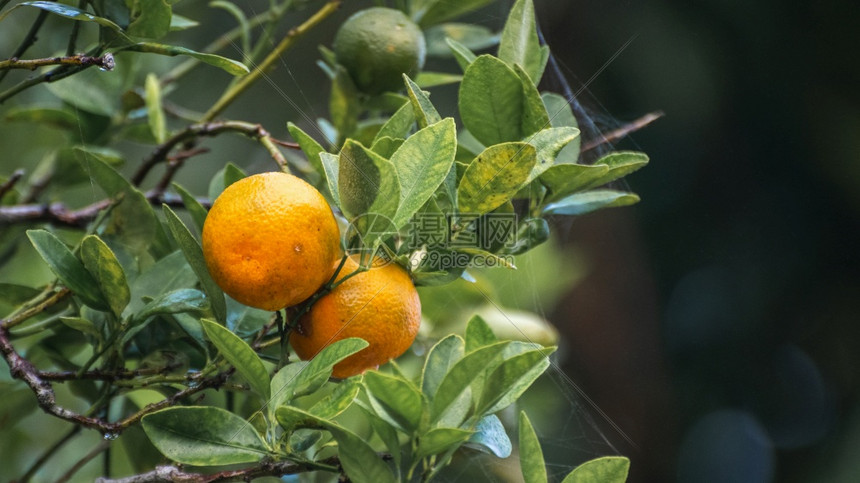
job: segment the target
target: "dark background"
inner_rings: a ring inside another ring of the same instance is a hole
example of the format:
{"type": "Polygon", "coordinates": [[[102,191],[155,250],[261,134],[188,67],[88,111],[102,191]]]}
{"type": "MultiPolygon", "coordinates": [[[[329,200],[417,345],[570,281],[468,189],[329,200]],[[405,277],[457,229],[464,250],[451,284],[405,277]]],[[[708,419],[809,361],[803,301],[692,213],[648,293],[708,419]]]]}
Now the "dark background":
{"type": "Polygon", "coordinates": [[[857,61],[859,9],[851,2],[585,1],[577,2],[536,2],[544,32],[576,90],[632,37],[632,43],[582,92],[581,99],[608,129],[652,110],[663,110],[666,116],[616,147],[644,150],[652,163],[627,181],[644,200],[636,206],[579,218],[570,226],[566,240],[585,247],[593,263],[589,277],[574,289],[552,318],[573,346],[565,368],[578,377],[586,391],[638,446],[636,450],[606,424],[606,433],[633,462],[632,481],[739,482],[794,481],[860,481],[860,461],[856,457],[860,435],[857,399],[860,351],[860,261],[858,235],[860,200],[860,65],[857,61]]]}

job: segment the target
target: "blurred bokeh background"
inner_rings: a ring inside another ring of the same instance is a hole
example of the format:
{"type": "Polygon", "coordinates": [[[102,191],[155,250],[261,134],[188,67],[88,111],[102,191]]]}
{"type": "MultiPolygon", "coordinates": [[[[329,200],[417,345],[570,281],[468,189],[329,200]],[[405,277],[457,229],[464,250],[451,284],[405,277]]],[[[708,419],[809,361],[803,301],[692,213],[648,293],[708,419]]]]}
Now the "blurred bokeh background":
{"type": "MultiPolygon", "coordinates": [[[[564,348],[558,362],[566,377],[545,384],[525,402],[546,416],[534,418],[549,460],[562,475],[581,459],[617,451],[633,459],[631,482],[860,482],[860,405],[856,396],[860,387],[860,64],[856,58],[860,9],[849,1],[789,2],[774,0],[739,2],[662,0],[536,1],[538,19],[565,77],[600,129],[611,130],[650,111],[664,111],[665,117],[615,145],[648,152],[652,163],[628,179],[628,186],[643,198],[638,205],[555,222],[557,252],[576,259],[576,274],[564,273],[572,264],[551,265],[537,276],[578,282],[539,307],[561,333],[564,348]],[[559,404],[547,396],[558,385],[564,394],[559,404]]],[[[228,117],[258,122],[283,139],[287,119],[309,129],[314,119],[325,116],[329,81],[312,63],[319,56],[316,45],[331,45],[333,28],[321,28],[302,40],[270,77],[224,114],[228,117]]],[[[179,181],[194,192],[204,193],[214,164],[232,160],[249,171],[265,169],[270,162],[244,138],[225,136],[205,143],[213,150],[180,173],[179,181]]],[[[2,174],[37,164],[59,134],[43,126],[6,124],[0,136],[2,174]]],[[[204,110],[229,79],[214,69],[199,68],[169,97],[192,109],[204,110]]],[[[200,47],[234,24],[230,16],[197,0],[185,0],[175,10],[211,26],[209,31],[182,34],[186,46],[200,47]]],[[[18,43],[35,13],[21,11],[0,29],[0,58],[18,43]]],[[[511,2],[501,1],[469,18],[498,30],[511,2]]],[[[21,283],[49,274],[20,273],[24,260],[0,272],[1,281],[21,283]]],[[[0,109],[32,101],[57,102],[44,88],[38,86],[0,109]]],[[[330,26],[371,2],[349,1],[330,26]]],[[[443,105],[456,91],[453,87],[433,88],[433,100],[443,105]]],[[[139,70],[160,69],[176,60],[152,57],[139,70]]],[[[45,54],[63,48],[63,37],[32,50],[45,54]]],[[[145,156],[149,147],[123,146],[133,160],[145,156]]],[[[238,1],[248,12],[263,8],[263,2],[238,1]]],[[[542,86],[555,91],[562,80],[549,76],[542,86]]],[[[51,18],[48,27],[66,29],[67,23],[51,18]]],[[[432,67],[456,71],[452,63],[438,62],[432,67]]]]}

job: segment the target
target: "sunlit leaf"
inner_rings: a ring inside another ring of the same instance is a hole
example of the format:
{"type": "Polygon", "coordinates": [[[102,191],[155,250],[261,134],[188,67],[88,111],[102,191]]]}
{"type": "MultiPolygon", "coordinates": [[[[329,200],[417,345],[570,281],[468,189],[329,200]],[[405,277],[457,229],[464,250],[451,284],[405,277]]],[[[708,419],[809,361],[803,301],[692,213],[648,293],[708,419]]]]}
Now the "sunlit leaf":
{"type": "Polygon", "coordinates": [[[594,459],[580,465],[565,477],[562,483],[624,483],[627,479],[630,463],[629,458],[614,456],[608,456],[594,459]]]}
{"type": "Polygon", "coordinates": [[[540,444],[533,427],[524,410],[519,413],[519,454],[522,473],[525,483],[547,483],[547,474],[542,450],[540,444]]]}
{"type": "Polygon", "coordinates": [[[80,254],[83,264],[97,282],[104,297],[115,315],[120,316],[130,300],[130,291],[126,279],[125,273],[114,253],[97,235],[89,235],[82,240],[80,254]]]}
{"type": "Polygon", "coordinates": [[[405,74],[403,76],[406,85],[407,91],[419,128],[423,128],[441,121],[441,117],[436,109],[429,100],[428,93],[422,90],[414,81],[405,74]]]}
{"type": "Polygon", "coordinates": [[[531,0],[518,0],[511,9],[500,39],[498,57],[512,66],[517,65],[521,66],[528,75],[533,84],[537,84],[540,80],[548,57],[548,47],[540,45],[536,29],[534,6],[531,0]]]}
{"type": "Polygon", "coordinates": [[[527,180],[536,162],[536,152],[534,147],[526,143],[512,142],[491,146],[486,149],[473,160],[466,170],[459,184],[457,192],[459,211],[470,216],[478,216],[491,211],[511,199],[527,180]]]}

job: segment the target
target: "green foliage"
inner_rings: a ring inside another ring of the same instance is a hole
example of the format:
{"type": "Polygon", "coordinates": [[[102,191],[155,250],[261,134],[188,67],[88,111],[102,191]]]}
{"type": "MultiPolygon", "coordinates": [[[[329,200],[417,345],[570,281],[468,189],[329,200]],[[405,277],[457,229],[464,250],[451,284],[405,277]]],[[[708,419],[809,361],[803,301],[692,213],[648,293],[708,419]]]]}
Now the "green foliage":
{"type": "MultiPolygon", "coordinates": [[[[317,120],[322,141],[291,121],[285,127],[303,153],[285,157],[278,146],[289,145],[252,122],[215,119],[296,40],[332,13],[340,2],[328,2],[271,48],[278,23],[295,2],[273,2],[267,13],[251,17],[235,4],[219,0],[210,6],[227,11],[238,26],[201,53],[169,43],[197,22],[176,14],[169,0],[138,0],[123,2],[84,2],[78,7],[43,1],[22,2],[0,13],[0,23],[9,22],[19,9],[33,9],[95,31],[87,56],[116,56],[117,66],[107,77],[74,57],[0,94],[0,102],[47,81],[55,106],[18,105],[4,113],[3,121],[34,123],[57,130],[63,145],[51,146],[24,191],[5,179],[0,209],[46,207],[38,216],[21,217],[15,209],[3,211],[0,224],[21,226],[0,234],[0,266],[17,250],[30,251],[46,278],[39,287],[0,282],[0,305],[8,308],[0,333],[24,355],[48,353],[18,386],[3,382],[2,412],[17,420],[33,409],[31,391],[52,390],[58,382],[36,382],[42,371],[66,371],[51,377],[74,381],[61,399],[39,395],[39,402],[67,422],[101,430],[109,439],[125,431],[127,446],[146,445],[140,453],[125,451],[136,471],[150,471],[158,453],[177,463],[210,471],[268,469],[275,477],[290,472],[330,472],[358,481],[432,480],[465,447],[507,459],[517,447],[526,481],[547,481],[539,440],[523,412],[515,445],[500,417],[551,367],[557,335],[545,320],[527,311],[498,313],[501,301],[518,297],[494,285],[492,272],[474,269],[479,262],[508,271],[532,262],[539,270],[562,269],[558,280],[531,282],[542,297],[553,298],[575,277],[565,259],[514,258],[551,239],[549,216],[579,214],[638,202],[637,195],[605,187],[648,163],[647,155],[635,152],[611,152],[590,165],[577,164],[582,147],[577,122],[565,98],[537,90],[550,52],[538,42],[532,1],[517,0],[501,32],[456,20],[489,4],[493,0],[413,0],[404,13],[424,29],[430,55],[448,59],[454,72],[402,73],[402,85],[384,92],[363,92],[325,46],[319,64],[331,82],[327,119],[317,120]],[[416,284],[440,289],[420,292],[429,329],[419,343],[430,348],[417,364],[392,365],[341,381],[330,379],[334,365],[369,345],[354,337],[329,345],[309,361],[290,360],[288,338],[304,306],[274,314],[245,306],[225,296],[208,271],[200,241],[208,206],[228,186],[247,175],[243,168],[213,156],[204,196],[171,181],[205,137],[238,132],[259,143],[275,162],[270,168],[295,173],[321,190],[345,227],[343,249],[368,248],[408,268],[416,284]],[[202,61],[238,76],[203,115],[185,108],[174,84],[202,61]],[[137,64],[143,52],[190,58],[171,70],[159,63],[137,64]],[[459,82],[456,105],[446,106],[425,89],[459,82]],[[236,41],[254,71],[215,52],[236,41]],[[131,144],[143,143],[150,154],[135,166],[123,166],[138,156],[131,144]],[[502,326],[532,327],[517,341],[502,326]],[[58,405],[70,398],[87,411],[79,414],[58,405]],[[505,232],[486,238],[500,220],[511,221],[505,232]],[[89,206],[76,207],[78,191],[90,194],[89,206]],[[443,320],[468,321],[460,329],[438,323],[443,320]],[[51,339],[69,341],[62,351],[48,345],[51,339]],[[154,169],[164,172],[157,182],[147,177],[154,169]],[[26,231],[29,244],[14,237],[26,231]]],[[[625,458],[604,458],[579,466],[565,481],[624,481],[629,463],[625,458]]],[[[0,417],[0,432],[10,422],[0,417]]]]}

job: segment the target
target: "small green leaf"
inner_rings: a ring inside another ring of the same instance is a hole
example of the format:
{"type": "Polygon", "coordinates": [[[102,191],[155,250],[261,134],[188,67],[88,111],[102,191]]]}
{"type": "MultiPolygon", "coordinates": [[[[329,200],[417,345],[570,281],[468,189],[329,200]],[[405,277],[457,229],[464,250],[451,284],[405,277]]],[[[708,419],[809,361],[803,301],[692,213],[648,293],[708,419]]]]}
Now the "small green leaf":
{"type": "Polygon", "coordinates": [[[451,334],[435,344],[428,353],[422,372],[422,392],[429,397],[431,397],[436,394],[440,383],[451,367],[461,359],[464,353],[464,341],[459,335],[451,334]]]}
{"type": "Polygon", "coordinates": [[[60,321],[65,325],[73,329],[90,335],[99,340],[103,339],[101,333],[92,321],[79,317],[60,317],[60,321]]]}
{"type": "Polygon", "coordinates": [[[213,321],[202,319],[201,323],[207,336],[227,361],[235,367],[237,371],[250,385],[252,390],[264,401],[268,401],[270,397],[270,380],[268,372],[259,357],[247,343],[224,327],[213,321]]]}
{"type": "Polygon", "coordinates": [[[330,344],[324,348],[308,362],[300,361],[289,364],[275,374],[271,382],[272,406],[276,407],[288,403],[294,399],[314,392],[320,388],[331,376],[333,366],[344,359],[368,346],[366,341],[356,338],[349,338],[330,344]]]}
{"type": "Polygon", "coordinates": [[[460,86],[458,104],[462,122],[473,136],[486,146],[512,141],[518,141],[534,131],[528,133],[523,131],[524,121],[524,107],[525,103],[523,82],[513,69],[502,61],[489,55],[481,55],[474,60],[466,70],[460,86]]]}
{"type": "Polygon", "coordinates": [[[361,386],[357,378],[351,378],[336,384],[332,393],[328,395],[313,405],[309,410],[309,412],[321,418],[330,420],[342,413],[351,406],[360,392],[361,386]]]}
{"type": "Polygon", "coordinates": [[[422,71],[416,76],[415,81],[416,85],[423,89],[438,86],[452,84],[462,81],[462,76],[443,72],[434,72],[422,71]]]}
{"type": "Polygon", "coordinates": [[[531,0],[518,0],[511,9],[500,39],[498,57],[512,66],[517,65],[521,66],[527,74],[532,83],[536,85],[540,80],[546,64],[548,47],[540,45],[536,30],[534,6],[531,0]]]}
{"type": "Polygon", "coordinates": [[[485,320],[480,316],[476,314],[467,322],[465,334],[465,348],[466,352],[471,352],[478,348],[492,344],[498,341],[498,339],[493,332],[485,320]]]}
{"type": "Polygon", "coordinates": [[[208,301],[203,293],[194,289],[184,288],[162,294],[148,303],[134,317],[137,321],[142,321],[149,317],[156,315],[203,311],[209,307],[208,301]]]}
{"type": "Polygon", "coordinates": [[[420,129],[441,121],[441,117],[438,112],[429,100],[428,94],[421,90],[417,84],[405,74],[403,76],[409,98],[414,111],[414,115],[418,123],[420,129]]]}
{"type": "Polygon", "coordinates": [[[648,156],[642,152],[622,151],[607,154],[596,161],[594,165],[605,165],[609,167],[608,172],[599,178],[586,185],[583,190],[601,186],[634,172],[648,164],[649,160],[648,156]]]}
{"type": "Polygon", "coordinates": [[[157,143],[162,144],[167,136],[165,115],[162,108],[161,93],[159,80],[155,74],[148,74],[145,82],[146,102],[149,127],[157,143]]]}
{"type": "Polygon", "coordinates": [[[546,92],[541,95],[544,104],[549,115],[552,127],[573,127],[578,128],[578,123],[572,111],[569,101],[563,96],[556,93],[546,92]]]}
{"type": "Polygon", "coordinates": [[[447,118],[418,131],[407,139],[391,158],[400,182],[400,202],[393,220],[396,228],[404,226],[409,220],[433,194],[442,183],[451,169],[456,151],[456,128],[453,118],[447,118]]]}
{"type": "Polygon", "coordinates": [[[110,197],[119,201],[111,212],[110,223],[104,234],[115,234],[122,243],[138,253],[149,251],[158,238],[157,234],[160,229],[154,210],[144,194],[131,185],[125,177],[99,158],[92,156],[86,156],[82,163],[85,170],[105,192],[110,197]]]}
{"type": "Polygon", "coordinates": [[[506,458],[511,455],[512,449],[512,444],[499,418],[494,413],[484,417],[479,421],[474,434],[469,439],[466,445],[484,452],[487,452],[499,458],[506,458]]]}
{"type": "Polygon", "coordinates": [[[320,154],[326,151],[315,139],[291,122],[287,122],[287,128],[290,134],[300,147],[306,156],[310,165],[314,168],[315,172],[319,174],[321,178],[325,178],[326,174],[320,159],[320,154]]]}
{"type": "Polygon", "coordinates": [[[543,209],[543,214],[574,215],[581,215],[604,208],[628,206],[637,203],[640,198],[636,195],[632,193],[623,192],[612,190],[594,190],[581,193],[574,194],[563,199],[557,202],[546,205],[543,209]]]}
{"type": "Polygon", "coordinates": [[[548,168],[540,177],[540,181],[548,188],[549,192],[548,200],[556,200],[579,191],[583,190],[588,186],[592,185],[607,174],[610,168],[605,165],[558,164],[548,168]]]}
{"type": "Polygon", "coordinates": [[[419,443],[415,458],[420,459],[445,452],[453,448],[458,447],[469,439],[473,435],[473,431],[457,428],[440,427],[432,429],[418,438],[419,443]]]}
{"type": "Polygon", "coordinates": [[[276,416],[279,423],[286,428],[306,427],[327,429],[337,441],[339,450],[338,455],[345,471],[350,480],[359,483],[394,483],[395,479],[390,469],[379,457],[372,447],[360,437],[351,431],[336,424],[294,407],[288,406],[281,406],[276,412],[276,416]]]}
{"type": "Polygon", "coordinates": [[[115,315],[120,316],[130,300],[130,292],[123,269],[112,250],[96,235],[89,235],[82,240],[80,256],[85,267],[95,279],[99,286],[103,295],[115,315]]]}
{"type": "Polygon", "coordinates": [[[340,199],[339,184],[339,156],[326,152],[321,152],[319,155],[325,174],[328,189],[336,206],[342,210],[344,210],[340,199]]]}
{"type": "Polygon", "coordinates": [[[524,410],[519,413],[519,453],[521,470],[525,483],[548,483],[547,475],[544,458],[540,444],[533,427],[524,410]]]}
{"type": "Polygon", "coordinates": [[[214,200],[222,193],[225,188],[238,181],[246,177],[247,175],[243,170],[231,162],[228,163],[211,178],[208,190],[208,195],[210,199],[214,200]]]}
{"type": "Polygon", "coordinates": [[[536,148],[537,161],[533,169],[528,178],[528,182],[530,182],[538,177],[555,165],[558,154],[573,141],[578,139],[580,133],[578,129],[571,127],[544,128],[526,140],[527,142],[536,148]]]}
{"type": "Polygon", "coordinates": [[[432,400],[431,421],[439,421],[452,405],[470,385],[487,367],[487,362],[500,354],[508,346],[510,342],[499,342],[478,349],[466,355],[455,364],[442,380],[432,400]]]}
{"type": "Polygon", "coordinates": [[[358,91],[347,71],[343,68],[339,67],[333,80],[329,101],[329,109],[331,122],[337,130],[339,135],[339,140],[342,141],[353,134],[357,126],[356,122],[360,111],[360,105],[358,101],[358,91]]]}
{"type": "Polygon", "coordinates": [[[208,213],[206,209],[193,195],[180,185],[173,183],[173,187],[179,194],[187,211],[188,211],[197,230],[195,234],[199,236],[202,231],[208,213]]]}
{"type": "Polygon", "coordinates": [[[457,192],[459,212],[472,216],[479,216],[495,209],[511,199],[527,180],[536,162],[536,152],[534,147],[528,144],[519,142],[511,142],[488,147],[471,162],[460,181],[457,192]]]}
{"type": "Polygon", "coordinates": [[[521,82],[523,103],[521,123],[521,130],[524,140],[529,141],[531,137],[543,129],[550,127],[550,121],[548,113],[538,90],[521,66],[515,65],[514,70],[521,82]]]}
{"type": "Polygon", "coordinates": [[[464,23],[446,23],[428,28],[424,33],[427,46],[427,56],[450,57],[451,51],[446,41],[449,38],[470,50],[482,50],[497,44],[500,37],[486,26],[464,23]]]}
{"type": "Polygon", "coordinates": [[[3,118],[8,121],[27,122],[37,123],[46,126],[50,126],[62,129],[78,131],[80,125],[78,117],[71,110],[46,107],[30,106],[21,106],[8,109],[3,118]]]}
{"type": "Polygon", "coordinates": [[[354,217],[368,213],[383,215],[390,219],[394,217],[398,207],[401,192],[396,170],[391,162],[358,143],[349,139],[344,145],[339,156],[339,177],[338,181],[340,200],[345,213],[350,217],[354,217]]]}
{"type": "Polygon", "coordinates": [[[131,300],[124,313],[128,315],[139,312],[145,304],[143,298],[154,299],[168,292],[179,289],[189,287],[195,284],[197,279],[193,271],[186,261],[183,254],[178,250],[161,259],[138,276],[131,285],[131,300]]]}
{"type": "Polygon", "coordinates": [[[411,103],[407,102],[400,107],[383,125],[377,133],[373,141],[374,144],[383,137],[388,137],[396,139],[399,138],[405,139],[408,135],[415,121],[415,111],[411,103]]]}
{"type": "Polygon", "coordinates": [[[460,0],[456,2],[437,0],[427,0],[423,1],[416,1],[412,7],[411,16],[421,27],[426,27],[452,19],[456,18],[478,9],[492,2],[492,0],[460,0]]]}
{"type": "Polygon", "coordinates": [[[379,417],[372,409],[367,407],[360,399],[356,399],[356,404],[364,414],[374,431],[385,445],[392,457],[395,469],[399,472],[400,462],[402,458],[402,454],[401,447],[397,430],[386,421],[379,417]]]}
{"type": "Polygon", "coordinates": [[[371,402],[377,410],[377,414],[388,420],[405,433],[410,434],[418,429],[427,404],[420,391],[409,382],[401,378],[373,371],[365,373],[364,383],[371,398],[371,402]],[[381,407],[377,408],[376,401],[381,407]]]}
{"type": "Polygon", "coordinates": [[[163,205],[165,219],[169,229],[189,264],[196,275],[204,291],[209,298],[212,310],[216,318],[220,321],[226,321],[226,304],[223,293],[210,275],[204,259],[201,246],[178,217],[167,205],[163,205]]]}
{"type": "Polygon", "coordinates": [[[485,381],[481,395],[480,401],[477,406],[477,413],[482,415],[491,414],[503,409],[515,401],[550,365],[549,355],[555,351],[554,347],[533,350],[516,355],[504,361],[495,368],[485,381]]]}
{"type": "Polygon", "coordinates": [[[625,457],[611,456],[597,458],[582,464],[576,468],[563,479],[562,483],[624,483],[627,479],[630,463],[629,459],[625,457]]]}
{"type": "Polygon", "coordinates": [[[170,5],[164,0],[135,0],[133,13],[138,15],[132,20],[127,29],[127,33],[132,36],[148,39],[159,39],[165,35],[170,31],[172,10],[170,5]]]}
{"type": "Polygon", "coordinates": [[[452,54],[463,72],[465,73],[469,66],[476,60],[477,56],[467,47],[452,39],[448,38],[446,42],[452,54]]]}
{"type": "Polygon", "coordinates": [[[269,454],[266,444],[251,424],[231,412],[214,407],[186,406],[168,408],[144,416],[141,421],[142,426],[153,445],[165,456],[178,463],[199,466],[216,466],[257,462],[269,454]]]}
{"type": "Polygon", "coordinates": [[[111,310],[109,306],[104,299],[98,283],[84,266],[66,245],[61,242],[56,236],[46,230],[27,230],[27,235],[34,247],[60,281],[74,293],[86,304],[98,310],[111,310]]]}
{"type": "Polygon", "coordinates": [[[199,25],[199,22],[183,16],[173,13],[171,17],[170,27],[170,31],[180,31],[195,27],[199,25]]]}
{"type": "Polygon", "coordinates": [[[181,55],[188,56],[222,69],[231,74],[237,76],[248,74],[250,72],[248,68],[240,62],[217,55],[197,52],[183,47],[175,46],[146,42],[141,42],[124,48],[121,50],[149,53],[168,56],[174,56],[181,55]]]}
{"type": "Polygon", "coordinates": [[[393,138],[386,136],[378,139],[372,144],[371,149],[374,152],[385,158],[390,158],[402,145],[405,140],[401,138],[393,138]]]}

